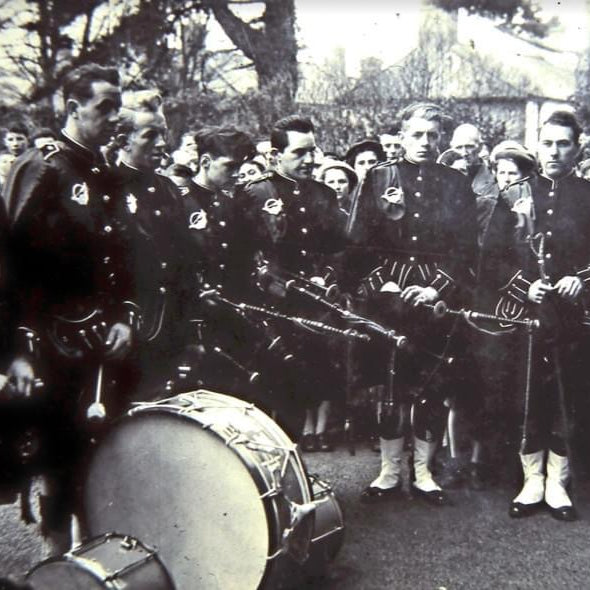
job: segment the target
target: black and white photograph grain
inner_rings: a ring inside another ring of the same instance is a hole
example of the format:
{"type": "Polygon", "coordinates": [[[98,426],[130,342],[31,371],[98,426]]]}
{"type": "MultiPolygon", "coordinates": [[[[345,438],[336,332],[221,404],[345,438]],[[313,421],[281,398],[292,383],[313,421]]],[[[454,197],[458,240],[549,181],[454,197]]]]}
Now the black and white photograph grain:
{"type": "Polygon", "coordinates": [[[0,0],[0,590],[588,590],[590,586],[590,0],[0,0]]]}

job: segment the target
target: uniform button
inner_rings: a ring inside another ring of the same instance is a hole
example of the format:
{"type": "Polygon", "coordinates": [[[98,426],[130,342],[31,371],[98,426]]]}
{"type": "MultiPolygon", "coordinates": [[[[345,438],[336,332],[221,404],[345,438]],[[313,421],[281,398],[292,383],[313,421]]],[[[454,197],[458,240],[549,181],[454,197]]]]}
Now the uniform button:
{"type": "Polygon", "coordinates": [[[553,197],[555,196],[555,192],[554,191],[550,191],[548,194],[549,197],[553,197]]]}
{"type": "Polygon", "coordinates": [[[422,194],[420,191],[416,191],[415,193],[415,197],[418,198],[419,198],[423,195],[422,194]]]}
{"type": "Polygon", "coordinates": [[[104,230],[106,233],[110,233],[112,231],[112,227],[110,225],[106,225],[104,228],[104,230]]]}
{"type": "Polygon", "coordinates": [[[165,262],[161,262],[161,267],[162,269],[166,269],[167,267],[167,263],[165,262]]]}
{"type": "Polygon", "coordinates": [[[110,258],[111,257],[108,256],[104,257],[103,262],[105,264],[109,264],[110,262],[110,258]]]}
{"type": "Polygon", "coordinates": [[[226,226],[226,222],[224,220],[220,220],[219,223],[219,224],[221,227],[225,227],[226,226]]]}
{"type": "Polygon", "coordinates": [[[227,249],[228,247],[228,243],[224,242],[221,245],[221,246],[223,249],[227,249]]]}
{"type": "Polygon", "coordinates": [[[551,253],[546,253],[545,256],[546,259],[551,259],[552,257],[551,253]]]}
{"type": "Polygon", "coordinates": [[[547,238],[551,238],[552,236],[552,231],[547,231],[546,234],[545,234],[547,238]]]}
{"type": "Polygon", "coordinates": [[[213,204],[213,206],[218,207],[220,206],[220,202],[218,201],[214,201],[213,204]]]}
{"type": "Polygon", "coordinates": [[[92,167],[94,168],[91,168],[91,172],[94,174],[96,174],[100,173],[100,168],[96,167],[92,167]]]}
{"type": "Polygon", "coordinates": [[[104,202],[109,202],[110,200],[110,196],[108,195],[103,195],[102,199],[103,199],[104,202]]]}
{"type": "Polygon", "coordinates": [[[305,272],[302,270],[300,270],[299,273],[300,276],[305,276],[305,272]]]}
{"type": "Polygon", "coordinates": [[[208,283],[204,283],[203,287],[205,288],[203,289],[208,289],[210,288],[210,284],[208,283]]]}
{"type": "Polygon", "coordinates": [[[423,177],[420,175],[418,175],[416,179],[418,182],[422,182],[423,181],[423,177]]]}
{"type": "Polygon", "coordinates": [[[167,293],[166,292],[166,288],[162,286],[162,287],[159,288],[159,292],[163,294],[167,293]]]}
{"type": "Polygon", "coordinates": [[[553,213],[553,209],[548,209],[547,211],[547,215],[551,216],[553,213]]]}
{"type": "Polygon", "coordinates": [[[157,209],[154,211],[154,215],[157,217],[161,216],[161,210],[157,209]]]}
{"type": "Polygon", "coordinates": [[[305,250],[301,250],[300,252],[302,256],[306,256],[307,255],[307,251],[305,250]]]}
{"type": "Polygon", "coordinates": [[[306,234],[308,233],[308,229],[306,227],[302,227],[304,228],[301,228],[301,233],[306,234]]]}
{"type": "Polygon", "coordinates": [[[221,284],[217,284],[216,287],[216,289],[220,290],[222,289],[222,285],[221,284]]]}
{"type": "Polygon", "coordinates": [[[413,241],[417,241],[418,239],[418,237],[414,235],[412,237],[411,235],[411,240],[413,241]]]}
{"type": "Polygon", "coordinates": [[[225,263],[224,265],[223,263],[219,265],[219,268],[222,270],[226,269],[225,268],[225,263]]]}
{"type": "Polygon", "coordinates": [[[156,189],[154,188],[156,187],[151,186],[147,188],[147,191],[151,193],[154,193],[156,189]]]}
{"type": "Polygon", "coordinates": [[[409,261],[413,263],[414,261],[415,263],[415,257],[411,256],[409,259],[409,261]]]}
{"type": "Polygon", "coordinates": [[[300,189],[297,187],[296,187],[293,192],[293,195],[297,196],[300,195],[300,189]]]}
{"type": "Polygon", "coordinates": [[[420,218],[420,213],[416,212],[412,215],[417,219],[420,218]]]}
{"type": "Polygon", "coordinates": [[[306,208],[302,206],[302,207],[299,208],[299,210],[301,213],[305,213],[306,212],[306,208]]]}

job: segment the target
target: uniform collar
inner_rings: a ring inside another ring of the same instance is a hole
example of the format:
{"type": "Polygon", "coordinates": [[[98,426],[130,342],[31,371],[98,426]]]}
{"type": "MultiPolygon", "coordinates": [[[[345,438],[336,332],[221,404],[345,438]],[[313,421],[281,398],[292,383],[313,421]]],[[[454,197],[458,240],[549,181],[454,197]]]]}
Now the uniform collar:
{"type": "Polygon", "coordinates": [[[79,157],[92,164],[100,166],[104,166],[106,163],[101,153],[94,151],[75,140],[63,128],[61,131],[62,141],[79,157]]]}
{"type": "Polygon", "coordinates": [[[571,176],[574,174],[574,168],[572,168],[568,173],[556,179],[551,178],[547,176],[541,171],[539,175],[540,177],[545,179],[551,182],[552,187],[555,187],[558,183],[571,176]]]}

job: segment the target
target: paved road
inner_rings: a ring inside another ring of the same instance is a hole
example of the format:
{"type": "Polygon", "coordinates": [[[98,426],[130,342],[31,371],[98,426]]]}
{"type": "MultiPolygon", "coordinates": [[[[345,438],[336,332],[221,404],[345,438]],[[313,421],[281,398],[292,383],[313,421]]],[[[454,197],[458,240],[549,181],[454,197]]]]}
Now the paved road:
{"type": "MultiPolygon", "coordinates": [[[[453,506],[438,508],[428,506],[408,495],[400,501],[383,505],[362,505],[358,500],[359,491],[370,481],[378,469],[379,456],[365,447],[360,447],[353,458],[342,448],[333,453],[315,453],[304,456],[308,470],[333,483],[345,513],[346,531],[345,543],[326,578],[313,585],[314,590],[447,590],[520,589],[590,589],[590,486],[587,480],[578,485],[577,498],[581,519],[574,523],[558,523],[545,512],[520,522],[507,517],[507,506],[515,491],[509,482],[482,492],[459,490],[452,492],[453,506]]],[[[19,522],[18,503],[0,505],[0,572],[6,575],[17,575],[27,570],[43,556],[43,546],[35,525],[26,526],[19,522]]]]}

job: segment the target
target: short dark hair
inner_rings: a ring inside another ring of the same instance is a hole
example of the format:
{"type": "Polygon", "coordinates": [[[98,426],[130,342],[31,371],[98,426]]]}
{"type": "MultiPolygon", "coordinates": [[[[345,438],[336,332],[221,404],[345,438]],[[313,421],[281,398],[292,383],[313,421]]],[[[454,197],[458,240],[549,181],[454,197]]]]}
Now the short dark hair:
{"type": "Polygon", "coordinates": [[[6,128],[5,134],[8,133],[12,133],[19,134],[23,135],[28,138],[29,136],[29,131],[25,124],[21,122],[13,122],[8,124],[6,128]]]}
{"type": "Polygon", "coordinates": [[[401,110],[398,116],[402,130],[409,119],[416,117],[425,119],[429,121],[437,121],[442,127],[445,117],[441,108],[437,105],[433,103],[414,103],[407,106],[401,110]]]}
{"type": "Polygon", "coordinates": [[[279,120],[275,123],[271,132],[270,139],[272,148],[274,148],[282,152],[289,144],[288,131],[294,131],[302,133],[313,133],[315,130],[313,123],[308,117],[297,115],[290,115],[279,120]]]}
{"type": "Polygon", "coordinates": [[[33,134],[31,138],[33,141],[36,139],[43,137],[50,137],[54,139],[57,139],[57,135],[51,128],[47,127],[43,127],[38,129],[33,133],[33,134]]]}
{"type": "Polygon", "coordinates": [[[550,124],[564,127],[568,127],[572,130],[574,142],[579,145],[579,139],[582,129],[575,115],[568,111],[560,110],[556,110],[542,123],[541,127],[550,124]]]}
{"type": "Polygon", "coordinates": [[[207,153],[214,157],[229,157],[235,160],[240,161],[253,157],[256,152],[254,144],[247,134],[232,127],[212,127],[199,131],[195,134],[197,143],[198,152],[200,156],[207,153]]]}
{"type": "Polygon", "coordinates": [[[95,63],[87,63],[70,71],[64,78],[63,87],[63,97],[65,102],[70,98],[81,100],[87,100],[93,96],[92,83],[99,81],[105,81],[115,85],[120,85],[120,79],[119,74],[116,68],[109,67],[105,67],[95,63]]]}
{"type": "Polygon", "coordinates": [[[391,126],[382,130],[380,134],[378,135],[383,135],[385,134],[394,136],[399,134],[401,130],[401,125],[397,123],[396,123],[391,126]]]}

